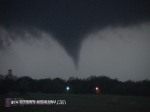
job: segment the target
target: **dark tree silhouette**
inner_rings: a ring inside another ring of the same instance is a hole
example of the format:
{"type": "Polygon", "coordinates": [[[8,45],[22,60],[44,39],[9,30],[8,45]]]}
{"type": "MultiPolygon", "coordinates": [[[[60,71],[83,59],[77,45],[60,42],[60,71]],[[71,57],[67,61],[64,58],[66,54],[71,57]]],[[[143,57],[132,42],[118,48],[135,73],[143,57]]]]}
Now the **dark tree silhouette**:
{"type": "Polygon", "coordinates": [[[150,80],[134,81],[128,80],[130,81],[123,82],[119,81],[116,79],[112,79],[106,76],[92,76],[85,79],[81,79],[73,77],[71,77],[67,80],[66,81],[60,78],[50,79],[51,78],[45,79],[38,79],[40,80],[33,79],[27,76],[22,77],[18,78],[13,75],[11,75],[11,77],[1,75],[0,80],[0,94],[4,94],[16,92],[21,94],[25,94],[31,92],[50,93],[68,93],[66,90],[66,86],[69,86],[70,88],[69,93],[78,94],[96,94],[95,89],[95,87],[99,87],[100,91],[101,90],[100,94],[122,95],[126,95],[143,96],[150,96],[150,80]]]}

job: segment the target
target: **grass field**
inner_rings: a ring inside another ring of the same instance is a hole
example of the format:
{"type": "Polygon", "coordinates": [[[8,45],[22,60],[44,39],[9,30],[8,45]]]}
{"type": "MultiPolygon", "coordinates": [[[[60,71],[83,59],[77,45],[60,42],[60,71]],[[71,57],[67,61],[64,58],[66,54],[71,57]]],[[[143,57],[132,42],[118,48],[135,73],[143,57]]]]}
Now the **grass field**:
{"type": "MultiPolygon", "coordinates": [[[[56,100],[60,99],[62,100],[66,100],[66,105],[48,106],[33,106],[15,107],[10,107],[4,108],[0,107],[0,112],[150,112],[150,97],[146,97],[128,96],[124,96],[106,95],[85,95],[67,94],[28,94],[30,95],[22,96],[10,96],[8,97],[19,98],[29,99],[46,100],[56,100]]],[[[1,96],[1,98],[7,97],[5,96],[1,96]]]]}

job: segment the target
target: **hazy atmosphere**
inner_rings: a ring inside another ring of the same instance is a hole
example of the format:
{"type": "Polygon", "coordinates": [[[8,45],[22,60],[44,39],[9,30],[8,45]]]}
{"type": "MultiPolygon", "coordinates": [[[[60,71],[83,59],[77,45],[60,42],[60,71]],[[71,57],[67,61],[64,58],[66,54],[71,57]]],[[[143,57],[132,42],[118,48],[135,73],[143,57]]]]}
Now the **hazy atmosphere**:
{"type": "Polygon", "coordinates": [[[150,2],[143,0],[125,0],[123,1],[117,0],[112,1],[106,0],[107,1],[99,0],[27,0],[0,0],[0,70],[0,74],[6,75],[8,69],[13,69],[13,74],[19,77],[26,75],[35,78],[46,78],[50,77],[53,78],[58,77],[66,79],[72,76],[82,78],[88,77],[92,75],[99,76],[108,76],[112,78],[116,78],[122,81],[131,80],[137,80],[150,79],[150,14],[150,7],[149,9],[150,2]]]}

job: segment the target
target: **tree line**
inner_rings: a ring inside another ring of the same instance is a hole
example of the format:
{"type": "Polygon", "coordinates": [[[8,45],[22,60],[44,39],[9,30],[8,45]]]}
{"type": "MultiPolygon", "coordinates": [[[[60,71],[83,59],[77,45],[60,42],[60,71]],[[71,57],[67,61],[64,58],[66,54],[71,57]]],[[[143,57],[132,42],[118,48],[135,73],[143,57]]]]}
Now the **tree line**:
{"type": "Polygon", "coordinates": [[[131,80],[123,82],[116,79],[113,79],[109,77],[105,76],[93,76],[83,79],[72,77],[71,76],[68,80],[60,79],[62,78],[58,78],[50,79],[52,78],[40,79],[32,79],[31,77],[25,76],[17,78],[18,77],[13,76],[9,77],[5,76],[2,77],[4,78],[0,77],[0,94],[5,94],[16,93],[23,94],[36,92],[34,93],[63,93],[82,94],[95,94],[95,87],[99,87],[101,91],[100,92],[99,94],[119,95],[125,95],[144,96],[150,96],[150,80],[134,81],[131,80]],[[66,92],[66,87],[69,86],[71,90],[67,91],[66,92]]]}

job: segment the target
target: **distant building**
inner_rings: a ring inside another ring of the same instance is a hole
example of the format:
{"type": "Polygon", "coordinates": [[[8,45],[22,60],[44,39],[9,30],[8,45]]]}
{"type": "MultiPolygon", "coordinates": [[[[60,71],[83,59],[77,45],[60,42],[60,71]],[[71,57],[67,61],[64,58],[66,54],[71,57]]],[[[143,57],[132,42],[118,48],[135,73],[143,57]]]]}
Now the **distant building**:
{"type": "Polygon", "coordinates": [[[8,71],[7,78],[12,78],[12,70],[10,68],[8,71]]]}
{"type": "Polygon", "coordinates": [[[11,79],[16,79],[16,78],[12,73],[12,69],[9,69],[7,74],[6,77],[6,78],[11,79]]]}
{"type": "Polygon", "coordinates": [[[12,75],[12,70],[10,68],[8,71],[8,75],[12,75]]]}

